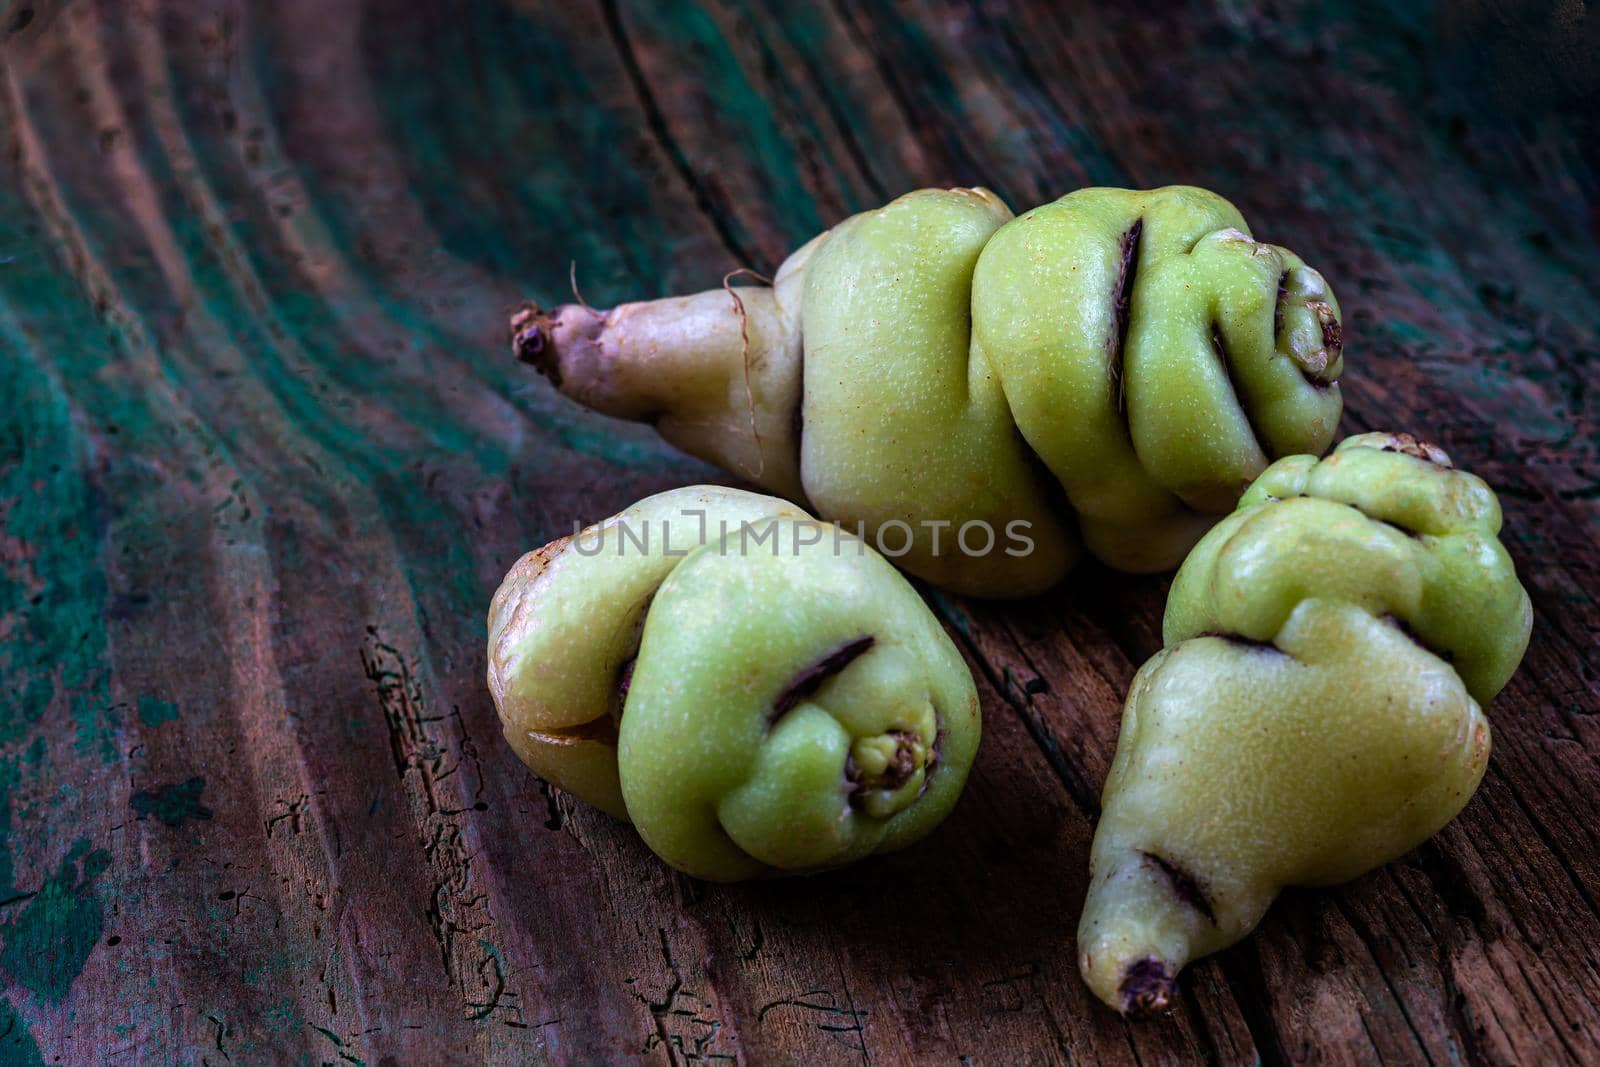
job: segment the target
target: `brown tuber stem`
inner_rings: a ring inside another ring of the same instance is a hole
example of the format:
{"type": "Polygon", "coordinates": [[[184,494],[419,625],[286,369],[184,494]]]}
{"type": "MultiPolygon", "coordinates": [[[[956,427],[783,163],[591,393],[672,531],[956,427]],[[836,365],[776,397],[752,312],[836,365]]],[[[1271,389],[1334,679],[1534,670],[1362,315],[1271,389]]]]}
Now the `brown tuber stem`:
{"type": "Polygon", "coordinates": [[[584,406],[611,417],[652,423],[668,442],[787,497],[800,499],[798,412],[800,408],[801,344],[797,317],[782,310],[772,286],[725,287],[687,296],[621,304],[603,311],[574,302],[547,309],[531,301],[516,307],[509,320],[512,354],[550,380],[560,392],[584,406]]]}
{"type": "MultiPolygon", "coordinates": [[[[608,314],[581,305],[567,304],[548,312],[531,302],[517,309],[510,319],[512,350],[518,359],[531,366],[564,392],[594,406],[601,406],[604,398],[585,385],[591,379],[604,379],[600,340],[608,321],[608,314]]],[[[628,418],[630,413],[616,412],[628,418]]]]}
{"type": "Polygon", "coordinates": [[[549,348],[550,318],[536,303],[528,302],[517,308],[510,317],[511,344],[513,352],[519,361],[531,365],[542,374],[547,374],[547,358],[542,358],[549,348]]]}

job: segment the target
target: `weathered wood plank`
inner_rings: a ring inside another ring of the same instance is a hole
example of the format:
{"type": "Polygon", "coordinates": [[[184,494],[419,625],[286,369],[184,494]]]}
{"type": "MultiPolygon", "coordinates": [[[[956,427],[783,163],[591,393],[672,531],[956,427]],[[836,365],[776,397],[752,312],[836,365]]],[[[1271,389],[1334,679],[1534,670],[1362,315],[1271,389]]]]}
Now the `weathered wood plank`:
{"type": "Polygon", "coordinates": [[[0,676],[0,1060],[199,1062],[702,1062],[1127,1062],[1293,1060],[1523,1063],[1600,1057],[1600,835],[1588,813],[1600,784],[1597,434],[1594,119],[1573,103],[1581,68],[1521,89],[1472,56],[1487,47],[1468,5],[1276,4],[1270,17],[1241,7],[966,2],[800,5],[754,0],[333,4],[16,4],[0,17],[0,676]],[[981,678],[987,733],[968,795],[940,833],[909,852],[804,882],[712,887],[666,872],[627,829],[540,784],[503,747],[482,681],[483,607],[519,552],[661,487],[718,476],[633,427],[578,412],[503,357],[501,312],[520,297],[565,297],[570,263],[595,304],[706,286],[739,265],[767,270],[820,226],[919,184],[990,184],[1019,209],[1082,184],[1209,184],[1336,281],[1352,338],[1346,431],[1391,426],[1425,431],[1502,490],[1509,544],[1538,615],[1528,660],[1493,710],[1495,753],[1482,791],[1453,826],[1404,860],[1336,891],[1287,894],[1253,939],[1189,971],[1172,1021],[1129,1028],[1093,1002],[1076,978],[1073,939],[1090,838],[1127,680],[1158,644],[1164,583],[1087,569],[1059,591],[1021,606],[934,600],[981,678]]]}

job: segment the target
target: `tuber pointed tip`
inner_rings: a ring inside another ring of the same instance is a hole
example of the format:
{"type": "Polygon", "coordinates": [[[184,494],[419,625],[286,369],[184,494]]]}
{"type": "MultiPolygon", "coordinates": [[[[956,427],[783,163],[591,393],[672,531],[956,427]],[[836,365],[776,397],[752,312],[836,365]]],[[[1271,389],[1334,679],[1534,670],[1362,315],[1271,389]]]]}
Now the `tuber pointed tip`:
{"type": "Polygon", "coordinates": [[[519,361],[531,365],[540,373],[552,378],[559,386],[559,370],[556,360],[552,357],[553,347],[551,335],[552,317],[536,304],[530,301],[520,306],[514,311],[509,320],[511,345],[514,354],[519,361]]]}
{"type": "Polygon", "coordinates": [[[1147,957],[1130,963],[1124,970],[1123,978],[1118,988],[1121,1014],[1130,1019],[1144,1019],[1166,1011],[1175,992],[1175,978],[1168,970],[1164,962],[1153,957],[1147,957]]]}

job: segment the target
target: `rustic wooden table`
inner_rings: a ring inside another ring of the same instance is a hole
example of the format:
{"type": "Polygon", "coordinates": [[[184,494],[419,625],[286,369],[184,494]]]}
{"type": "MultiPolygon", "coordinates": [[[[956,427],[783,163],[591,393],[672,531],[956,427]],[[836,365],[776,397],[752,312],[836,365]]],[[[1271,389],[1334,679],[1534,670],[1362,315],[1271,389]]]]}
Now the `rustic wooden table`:
{"type": "Polygon", "coordinates": [[[1597,695],[1597,128],[1582,6],[1537,4],[1514,26],[1473,2],[1428,5],[1195,3],[1163,19],[1158,5],[923,0],[898,7],[743,0],[460,3],[12,2],[0,9],[0,832],[0,1063],[371,1063],[698,1061],[813,1064],[1311,1060],[1529,1063],[1600,1058],[1600,701],[1597,695]],[[738,265],[768,269],[818,228],[917,185],[985,183],[1022,208],[1086,184],[1153,186],[1177,180],[1214,187],[1330,277],[1347,307],[1346,432],[1386,427],[1426,433],[1501,491],[1509,545],[1537,609],[1528,659],[1493,709],[1494,755],[1481,791],[1454,825],[1401,861],[1335,891],[1287,894],[1249,941],[1188,971],[1171,1020],[1128,1026],[1088,997],[1075,972],[1073,934],[1101,786],[1131,672],[1156,648],[1164,584],[1085,569],[1050,596],[1007,607],[936,599],[981,682],[987,734],[968,793],[945,827],[911,851],[810,880],[718,887],[672,875],[622,826],[540,784],[504,746],[483,681],[485,603],[518,553],[654,490],[719,476],[632,427],[585,414],[507,357],[502,312],[520,298],[563,299],[570,261],[593,303],[706,287],[738,265]]]}

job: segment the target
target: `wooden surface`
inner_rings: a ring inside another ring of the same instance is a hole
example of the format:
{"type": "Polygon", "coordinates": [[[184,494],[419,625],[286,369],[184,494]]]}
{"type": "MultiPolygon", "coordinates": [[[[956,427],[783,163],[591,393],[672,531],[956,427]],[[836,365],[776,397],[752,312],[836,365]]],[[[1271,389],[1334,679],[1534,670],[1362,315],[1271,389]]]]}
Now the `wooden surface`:
{"type": "Polygon", "coordinates": [[[303,1063],[610,1062],[903,1063],[1360,1061],[1523,1064],[1600,1058],[1600,701],[1597,697],[1597,201],[1592,17],[1576,5],[1271,3],[1057,5],[1011,0],[819,5],[757,0],[447,3],[10,2],[0,18],[0,941],[0,1062],[303,1063]],[[1346,432],[1387,427],[1429,435],[1501,491],[1509,546],[1537,609],[1527,661],[1493,709],[1494,755],[1481,791],[1455,824],[1403,860],[1335,891],[1288,893],[1248,942],[1186,972],[1172,1019],[1129,1027],[1091,1000],[1076,976],[1073,939],[1093,826],[1126,683],[1156,645],[1164,585],[1089,568],[1039,601],[1006,607],[937,600],[980,678],[987,730],[970,789],[946,826],[912,851],[811,880],[715,888],[668,873],[628,829],[541,785],[508,752],[483,685],[485,604],[521,551],[651,491],[718,476],[635,428],[584,414],[507,358],[501,316],[518,298],[564,299],[570,261],[593,304],[709,286],[738,265],[767,270],[820,227],[917,185],[987,183],[1021,209],[1081,185],[1177,182],[1210,185],[1329,276],[1347,309],[1346,432]]]}

